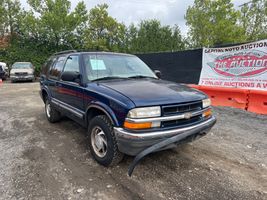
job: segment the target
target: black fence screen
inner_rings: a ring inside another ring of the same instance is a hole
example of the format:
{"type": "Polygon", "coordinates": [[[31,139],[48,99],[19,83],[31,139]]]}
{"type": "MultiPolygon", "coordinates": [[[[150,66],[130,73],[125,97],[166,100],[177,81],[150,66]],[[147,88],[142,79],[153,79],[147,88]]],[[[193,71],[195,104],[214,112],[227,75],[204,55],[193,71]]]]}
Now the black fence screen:
{"type": "Polygon", "coordinates": [[[191,83],[198,84],[199,79],[202,66],[202,49],[197,49],[195,50],[191,50],[175,52],[154,53],[142,54],[137,54],[137,56],[145,62],[151,69],[156,70],[160,70],[162,73],[162,79],[164,79],[176,82],[185,83],[191,83]]]}

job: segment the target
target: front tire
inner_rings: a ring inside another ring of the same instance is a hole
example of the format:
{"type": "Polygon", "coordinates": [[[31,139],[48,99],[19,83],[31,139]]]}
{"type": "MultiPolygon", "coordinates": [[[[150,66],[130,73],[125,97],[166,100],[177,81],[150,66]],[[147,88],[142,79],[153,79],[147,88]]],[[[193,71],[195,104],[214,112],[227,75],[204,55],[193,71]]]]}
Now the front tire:
{"type": "Polygon", "coordinates": [[[52,106],[48,98],[46,98],[45,103],[45,113],[47,118],[49,122],[54,123],[59,121],[61,117],[60,112],[58,111],[53,107],[52,106]]]}
{"type": "Polygon", "coordinates": [[[94,117],[90,122],[90,124],[88,128],[89,144],[90,151],[94,159],[100,164],[107,167],[108,166],[113,166],[118,164],[123,158],[124,154],[119,151],[118,148],[117,143],[112,124],[107,116],[103,115],[101,115],[94,117]]]}

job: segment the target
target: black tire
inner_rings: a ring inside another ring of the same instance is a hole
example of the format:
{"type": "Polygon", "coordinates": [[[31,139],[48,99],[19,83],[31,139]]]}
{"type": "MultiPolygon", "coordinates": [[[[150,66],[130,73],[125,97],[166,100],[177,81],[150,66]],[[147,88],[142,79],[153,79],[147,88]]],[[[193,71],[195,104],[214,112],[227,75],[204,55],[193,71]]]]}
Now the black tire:
{"type": "Polygon", "coordinates": [[[112,124],[108,117],[104,115],[100,115],[95,117],[91,120],[88,128],[88,132],[89,144],[90,151],[94,159],[100,164],[107,167],[110,166],[114,166],[118,164],[123,158],[124,154],[119,151],[118,148],[117,143],[112,124]],[[107,145],[106,150],[106,154],[102,157],[98,155],[93,146],[92,135],[95,128],[100,128],[104,133],[107,145]]]}
{"type": "Polygon", "coordinates": [[[55,109],[50,103],[49,99],[47,97],[45,100],[45,113],[47,118],[49,122],[54,123],[59,121],[61,117],[61,116],[60,112],[55,109]],[[49,109],[48,110],[48,105],[51,108],[49,109]]]}

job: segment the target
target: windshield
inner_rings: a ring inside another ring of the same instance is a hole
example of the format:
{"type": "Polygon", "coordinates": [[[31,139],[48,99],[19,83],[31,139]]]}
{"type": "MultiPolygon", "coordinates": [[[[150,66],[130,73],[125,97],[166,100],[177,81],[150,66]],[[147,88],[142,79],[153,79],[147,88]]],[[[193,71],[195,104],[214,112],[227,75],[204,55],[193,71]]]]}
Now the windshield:
{"type": "Polygon", "coordinates": [[[32,68],[32,67],[31,63],[15,63],[12,65],[12,69],[28,69],[32,68]]]}
{"type": "Polygon", "coordinates": [[[104,79],[115,78],[123,78],[140,77],[156,78],[155,74],[152,71],[146,64],[137,57],[136,56],[126,55],[99,54],[95,55],[91,54],[85,54],[84,57],[84,63],[86,68],[87,78],[91,81],[104,79]]]}

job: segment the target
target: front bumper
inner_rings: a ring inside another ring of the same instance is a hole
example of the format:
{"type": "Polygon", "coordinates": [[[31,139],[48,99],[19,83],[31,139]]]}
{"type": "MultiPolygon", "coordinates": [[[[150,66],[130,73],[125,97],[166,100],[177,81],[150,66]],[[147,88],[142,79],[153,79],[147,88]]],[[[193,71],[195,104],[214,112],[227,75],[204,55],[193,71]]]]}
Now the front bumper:
{"type": "Polygon", "coordinates": [[[34,80],[34,75],[27,75],[23,76],[11,75],[10,77],[11,81],[21,81],[34,80]]]}
{"type": "Polygon", "coordinates": [[[163,141],[174,136],[189,132],[191,133],[181,140],[177,141],[155,150],[153,151],[158,151],[164,149],[175,147],[178,144],[196,139],[206,134],[216,122],[216,118],[212,115],[210,118],[198,124],[182,128],[173,129],[161,131],[148,132],[142,133],[131,132],[122,128],[116,127],[114,129],[118,145],[119,150],[125,154],[134,156],[141,152],[147,148],[163,141]]]}

